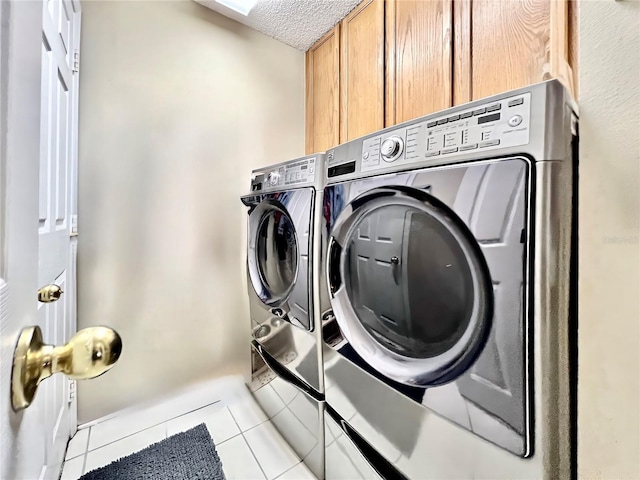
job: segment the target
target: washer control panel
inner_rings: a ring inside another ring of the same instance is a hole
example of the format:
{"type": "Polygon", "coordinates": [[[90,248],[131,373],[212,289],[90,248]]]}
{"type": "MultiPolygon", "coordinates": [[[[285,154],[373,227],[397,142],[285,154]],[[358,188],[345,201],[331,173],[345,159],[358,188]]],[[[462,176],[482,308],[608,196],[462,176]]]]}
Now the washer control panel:
{"type": "Polygon", "coordinates": [[[453,115],[436,117],[375,136],[364,139],[362,145],[362,156],[359,170],[363,172],[385,169],[392,163],[413,163],[444,156],[467,154],[476,150],[482,150],[482,155],[488,150],[529,144],[531,93],[525,93],[516,96],[499,100],[481,107],[460,111],[453,115]]]}
{"type": "Polygon", "coordinates": [[[306,183],[314,183],[316,172],[316,157],[311,157],[293,163],[281,165],[265,172],[262,189],[269,189],[306,183]]]}

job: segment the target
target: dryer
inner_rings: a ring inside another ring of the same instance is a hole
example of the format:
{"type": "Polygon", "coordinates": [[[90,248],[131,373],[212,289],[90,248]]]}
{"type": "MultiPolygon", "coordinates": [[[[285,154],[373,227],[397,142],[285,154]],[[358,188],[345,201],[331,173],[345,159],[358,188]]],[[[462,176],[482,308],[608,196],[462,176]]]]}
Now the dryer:
{"type": "Polygon", "coordinates": [[[328,409],[376,470],[413,478],[569,478],[575,447],[575,415],[576,259],[577,117],[575,104],[559,82],[551,81],[487,98],[388,128],[328,150],[324,202],[323,242],[325,246],[323,312],[325,395],[328,409]]]}
{"type": "Polygon", "coordinates": [[[251,321],[252,373],[249,386],[255,398],[277,429],[316,476],[322,478],[324,473],[323,382],[321,359],[321,329],[317,317],[318,301],[314,300],[317,291],[319,259],[319,242],[315,233],[320,215],[324,161],[324,154],[315,154],[253,171],[251,176],[250,193],[242,197],[242,201],[248,209],[247,262],[247,284],[251,321]]]}

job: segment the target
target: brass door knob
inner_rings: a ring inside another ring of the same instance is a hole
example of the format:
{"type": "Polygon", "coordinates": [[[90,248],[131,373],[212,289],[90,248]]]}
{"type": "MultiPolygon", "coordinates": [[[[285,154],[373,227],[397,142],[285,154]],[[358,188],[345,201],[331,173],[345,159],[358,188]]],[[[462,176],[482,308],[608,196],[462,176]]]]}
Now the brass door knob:
{"type": "Polygon", "coordinates": [[[65,345],[57,347],[43,343],[41,330],[37,325],[23,329],[19,337],[14,353],[11,386],[12,406],[15,412],[26,408],[31,404],[40,382],[55,373],[63,373],[72,379],[88,379],[96,377],[108,371],[120,357],[122,349],[122,343],[121,338],[117,332],[107,327],[92,327],[78,331],[65,345]]]}
{"type": "Polygon", "coordinates": [[[38,301],[42,303],[51,303],[57,301],[61,296],[64,293],[60,286],[54,284],[50,284],[41,288],[38,292],[38,301]]]}

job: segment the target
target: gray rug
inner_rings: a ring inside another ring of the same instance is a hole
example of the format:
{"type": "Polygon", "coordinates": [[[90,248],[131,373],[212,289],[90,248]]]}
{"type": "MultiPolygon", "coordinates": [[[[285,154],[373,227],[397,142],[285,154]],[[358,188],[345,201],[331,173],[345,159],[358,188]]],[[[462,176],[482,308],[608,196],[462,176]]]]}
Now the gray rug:
{"type": "Polygon", "coordinates": [[[122,458],[108,465],[89,472],[82,476],[79,480],[213,480],[225,480],[222,464],[205,424],[201,424],[194,428],[172,436],[131,455],[122,458]]]}

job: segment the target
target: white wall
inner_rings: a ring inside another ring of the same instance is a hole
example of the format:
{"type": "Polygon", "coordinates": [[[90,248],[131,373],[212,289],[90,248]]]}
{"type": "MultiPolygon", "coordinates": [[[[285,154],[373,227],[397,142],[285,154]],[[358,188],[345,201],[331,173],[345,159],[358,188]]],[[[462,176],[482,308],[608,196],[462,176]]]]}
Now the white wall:
{"type": "Polygon", "coordinates": [[[579,72],[580,134],[580,187],[579,384],[579,423],[578,460],[579,478],[602,479],[640,479],[640,273],[640,1],[582,1],[580,5],[579,72]]]}
{"type": "Polygon", "coordinates": [[[105,376],[79,384],[79,422],[86,422],[138,402],[162,395],[189,383],[229,373],[244,373],[249,368],[248,317],[244,278],[245,210],[238,197],[246,192],[252,168],[302,155],[304,151],[304,54],[215,13],[192,1],[92,2],[83,2],[80,104],[79,191],[79,328],[102,324],[114,327],[123,336],[123,354],[118,364],[105,376]]]}

